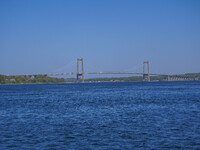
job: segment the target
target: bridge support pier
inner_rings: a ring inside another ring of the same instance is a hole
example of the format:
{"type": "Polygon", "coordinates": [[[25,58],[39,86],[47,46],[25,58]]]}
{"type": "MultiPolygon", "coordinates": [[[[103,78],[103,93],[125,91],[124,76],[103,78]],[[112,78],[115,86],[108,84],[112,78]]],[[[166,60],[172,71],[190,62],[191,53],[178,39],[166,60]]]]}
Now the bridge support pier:
{"type": "Polygon", "coordinates": [[[79,82],[79,76],[82,76],[82,83],[84,83],[84,75],[83,62],[83,58],[77,58],[77,82],[79,82]],[[81,62],[82,72],[79,72],[79,62],[81,62]]]}
{"type": "Polygon", "coordinates": [[[150,77],[149,66],[149,61],[144,61],[143,64],[143,81],[148,81],[149,82],[150,81],[150,77]],[[145,65],[147,65],[147,71],[149,72],[145,73],[145,65]]]}
{"type": "Polygon", "coordinates": [[[167,81],[170,81],[170,76],[168,74],[167,78],[167,81]]]}

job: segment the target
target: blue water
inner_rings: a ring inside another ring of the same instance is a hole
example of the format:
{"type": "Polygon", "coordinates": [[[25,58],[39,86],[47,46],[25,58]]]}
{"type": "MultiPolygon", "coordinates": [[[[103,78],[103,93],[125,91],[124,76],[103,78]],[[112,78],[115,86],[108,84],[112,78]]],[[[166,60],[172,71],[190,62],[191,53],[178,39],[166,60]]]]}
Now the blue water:
{"type": "Polygon", "coordinates": [[[200,149],[200,82],[149,82],[145,83],[139,82],[131,83],[96,83],[74,84],[53,84],[31,85],[0,85],[0,149],[11,150],[27,149],[119,149],[200,149]]]}

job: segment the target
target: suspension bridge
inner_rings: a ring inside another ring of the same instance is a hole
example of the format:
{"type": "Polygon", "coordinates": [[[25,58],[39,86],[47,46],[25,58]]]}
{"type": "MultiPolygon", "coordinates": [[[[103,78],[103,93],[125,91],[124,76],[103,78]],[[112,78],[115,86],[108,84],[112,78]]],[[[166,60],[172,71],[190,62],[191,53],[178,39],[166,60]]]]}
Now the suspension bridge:
{"type": "Polygon", "coordinates": [[[39,74],[35,74],[17,75],[8,75],[11,76],[18,76],[29,77],[46,76],[52,76],[69,75],[76,75],[77,82],[84,82],[85,78],[83,77],[88,74],[88,75],[92,74],[109,75],[107,74],[114,75],[134,75],[143,76],[143,81],[150,81],[150,76],[166,76],[167,80],[167,81],[182,80],[189,80],[189,78],[184,76],[185,75],[180,75],[176,74],[174,75],[164,74],[150,73],[149,62],[150,61],[144,61],[143,64],[143,72],[84,72],[84,69],[83,58],[77,58],[77,72],[59,73],[55,73],[39,74]],[[81,69],[79,69],[80,65],[81,62],[81,69]],[[81,80],[78,78],[81,77],[81,80]]]}

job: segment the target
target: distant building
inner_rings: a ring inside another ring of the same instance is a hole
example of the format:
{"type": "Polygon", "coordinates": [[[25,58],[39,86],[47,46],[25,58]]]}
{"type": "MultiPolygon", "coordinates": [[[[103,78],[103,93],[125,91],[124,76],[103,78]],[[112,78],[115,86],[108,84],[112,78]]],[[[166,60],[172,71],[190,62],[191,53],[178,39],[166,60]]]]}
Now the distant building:
{"type": "Polygon", "coordinates": [[[10,79],[10,81],[15,82],[17,80],[13,79],[10,79]]]}

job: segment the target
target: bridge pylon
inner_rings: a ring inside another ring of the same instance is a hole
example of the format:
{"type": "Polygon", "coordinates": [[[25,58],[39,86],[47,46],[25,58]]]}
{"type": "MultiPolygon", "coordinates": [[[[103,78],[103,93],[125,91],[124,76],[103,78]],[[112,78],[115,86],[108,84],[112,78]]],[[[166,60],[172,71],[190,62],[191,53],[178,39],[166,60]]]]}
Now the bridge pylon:
{"type": "Polygon", "coordinates": [[[149,61],[144,61],[143,64],[143,81],[148,81],[149,82],[150,81],[150,77],[149,66],[149,61]],[[147,73],[145,73],[145,65],[147,65],[147,73]]]}
{"type": "Polygon", "coordinates": [[[83,62],[83,58],[77,58],[77,82],[79,82],[79,76],[82,76],[82,83],[84,83],[84,75],[83,62]],[[81,64],[82,70],[81,68],[82,72],[79,72],[79,62],[81,62],[81,64]]]}

